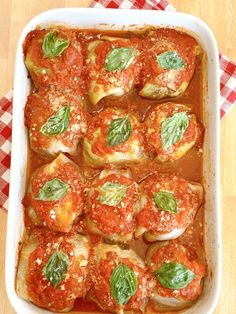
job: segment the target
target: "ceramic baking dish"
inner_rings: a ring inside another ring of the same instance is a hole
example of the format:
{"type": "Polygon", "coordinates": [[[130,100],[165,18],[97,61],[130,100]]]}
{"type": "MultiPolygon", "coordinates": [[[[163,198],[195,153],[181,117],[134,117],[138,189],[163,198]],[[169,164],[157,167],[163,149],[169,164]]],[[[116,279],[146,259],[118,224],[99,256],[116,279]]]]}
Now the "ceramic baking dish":
{"type": "Polygon", "coordinates": [[[85,9],[75,8],[66,9],[62,8],[44,12],[34,18],[25,26],[18,43],[15,72],[14,89],[13,114],[12,153],[8,222],[6,253],[6,286],[9,299],[16,312],[22,314],[49,313],[18,297],[15,291],[15,277],[18,255],[18,244],[22,237],[23,231],[23,210],[21,202],[25,192],[28,138],[26,129],[24,125],[24,108],[27,97],[30,91],[30,83],[24,63],[23,58],[22,44],[27,33],[40,24],[45,26],[56,23],[88,28],[117,29],[134,27],[147,25],[168,26],[180,27],[195,35],[200,42],[207,55],[206,68],[206,90],[204,102],[204,123],[206,131],[205,135],[204,160],[204,186],[206,194],[205,211],[205,244],[208,267],[208,275],[206,279],[203,294],[195,305],[184,312],[203,314],[212,313],[217,303],[220,288],[221,268],[221,234],[220,211],[219,170],[219,141],[220,137],[219,130],[220,126],[219,109],[219,71],[218,51],[215,38],[208,26],[198,18],[187,14],[140,10],[85,9]]]}

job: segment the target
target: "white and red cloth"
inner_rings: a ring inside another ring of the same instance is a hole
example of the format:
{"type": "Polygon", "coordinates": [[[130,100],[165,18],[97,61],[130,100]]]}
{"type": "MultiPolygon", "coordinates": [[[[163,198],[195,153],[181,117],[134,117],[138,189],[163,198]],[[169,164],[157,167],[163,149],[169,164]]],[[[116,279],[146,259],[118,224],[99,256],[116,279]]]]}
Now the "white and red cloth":
{"type": "MultiPolygon", "coordinates": [[[[10,168],[11,140],[12,107],[12,89],[0,100],[0,207],[7,209],[8,205],[9,182],[10,168]]],[[[220,107],[221,119],[229,111],[236,102],[236,64],[226,57],[220,54],[220,88],[221,92],[220,107]]],[[[90,6],[96,8],[104,8],[137,9],[162,10],[171,11],[175,11],[175,8],[165,0],[94,0],[90,6]]]]}

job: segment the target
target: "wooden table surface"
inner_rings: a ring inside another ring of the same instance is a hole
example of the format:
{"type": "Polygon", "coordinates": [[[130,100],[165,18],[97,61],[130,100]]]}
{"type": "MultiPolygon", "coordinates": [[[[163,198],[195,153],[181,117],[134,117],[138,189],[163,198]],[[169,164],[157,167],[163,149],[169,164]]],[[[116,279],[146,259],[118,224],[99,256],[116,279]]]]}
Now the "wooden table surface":
{"type": "MultiPolygon", "coordinates": [[[[236,242],[235,238],[236,234],[236,129],[236,105],[221,123],[221,175],[222,209],[223,247],[223,278],[221,296],[215,314],[231,314],[236,313],[236,242]]],[[[24,26],[31,18],[41,12],[52,8],[61,7],[85,7],[89,5],[90,0],[55,0],[51,1],[41,0],[0,0],[0,96],[7,92],[13,85],[13,77],[15,53],[17,41],[24,26]]],[[[199,17],[209,24],[215,34],[221,52],[236,61],[236,18],[236,0],[171,0],[171,3],[176,7],[177,11],[189,13],[199,17]]],[[[0,310],[0,314],[11,314],[15,313],[10,305],[6,295],[4,280],[5,237],[7,216],[6,212],[0,209],[0,219],[1,223],[0,234],[0,252],[2,252],[0,258],[0,297],[1,295],[0,310]]]]}

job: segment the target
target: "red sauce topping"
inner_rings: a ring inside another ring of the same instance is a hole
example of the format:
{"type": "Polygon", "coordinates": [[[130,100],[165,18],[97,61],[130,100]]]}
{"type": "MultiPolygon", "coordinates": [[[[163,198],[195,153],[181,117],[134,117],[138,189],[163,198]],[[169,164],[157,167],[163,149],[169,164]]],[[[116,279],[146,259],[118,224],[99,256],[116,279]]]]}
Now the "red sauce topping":
{"type": "Polygon", "coordinates": [[[70,41],[69,47],[65,49],[61,55],[51,58],[44,56],[42,46],[44,37],[48,32],[48,30],[41,30],[37,29],[30,32],[27,36],[24,43],[24,53],[26,58],[30,59],[34,66],[35,66],[43,70],[39,72],[32,67],[29,69],[31,77],[36,86],[48,86],[52,84],[56,85],[62,88],[67,87],[74,88],[77,92],[81,94],[83,90],[80,80],[82,74],[83,64],[84,62],[80,44],[77,40],[77,31],[72,29],[57,28],[56,32],[58,38],[66,39],[70,41]]]}
{"type": "Polygon", "coordinates": [[[143,86],[147,83],[152,83],[160,87],[167,87],[175,92],[183,82],[188,82],[192,79],[194,72],[195,68],[196,50],[197,44],[196,40],[189,36],[184,33],[171,29],[165,29],[161,28],[163,29],[158,29],[150,33],[143,43],[144,47],[143,60],[143,65],[141,73],[141,85],[143,86]],[[167,74],[174,71],[160,67],[160,66],[156,60],[156,56],[168,51],[174,51],[178,53],[178,54],[184,62],[184,67],[178,70],[174,70],[175,73],[170,76],[167,74]]]}
{"type": "Polygon", "coordinates": [[[73,307],[74,301],[77,297],[84,297],[89,288],[87,280],[87,267],[80,267],[80,259],[82,260],[85,258],[81,255],[78,260],[74,253],[75,247],[72,240],[74,236],[58,236],[51,232],[40,231],[35,233],[39,242],[39,244],[35,250],[31,254],[29,260],[29,266],[27,278],[27,282],[28,292],[34,303],[41,307],[48,308],[53,311],[59,311],[67,308],[69,309],[73,307]],[[56,287],[53,287],[42,271],[50,256],[57,251],[61,251],[68,255],[69,261],[69,266],[66,275],[56,287]]]}
{"type": "MultiPolygon", "coordinates": [[[[141,64],[139,56],[142,44],[139,38],[135,38],[127,39],[119,39],[112,41],[104,41],[99,43],[94,50],[96,60],[95,62],[89,61],[87,71],[89,80],[96,80],[96,84],[101,84],[103,89],[107,92],[110,88],[115,87],[120,87],[126,92],[130,90],[133,86],[138,84],[139,80],[139,75],[141,67],[141,64]],[[121,48],[126,47],[135,49],[136,53],[135,59],[133,61],[126,69],[108,72],[104,68],[107,57],[110,51],[115,48],[121,48]]],[[[93,92],[95,93],[99,91],[100,86],[95,85],[93,92]]],[[[91,82],[87,81],[88,88],[91,82]]]]}
{"type": "Polygon", "coordinates": [[[160,295],[164,297],[174,297],[178,299],[193,301],[200,295],[202,291],[202,287],[201,280],[205,276],[206,272],[206,268],[205,264],[198,262],[197,259],[196,254],[190,249],[187,250],[184,246],[177,244],[173,241],[153,253],[151,260],[155,264],[151,266],[151,271],[158,270],[163,263],[172,262],[177,262],[185,266],[192,271],[195,275],[194,279],[184,288],[180,289],[171,289],[163,287],[160,282],[156,279],[157,285],[155,288],[155,292],[160,295]]]}
{"type": "Polygon", "coordinates": [[[35,211],[39,219],[43,225],[56,231],[67,232],[71,229],[72,224],[75,219],[81,212],[84,205],[84,200],[82,178],[76,165],[70,162],[62,164],[59,161],[58,163],[52,172],[49,172],[47,165],[40,168],[35,172],[31,179],[30,188],[27,193],[23,204],[27,207],[32,207],[35,211]],[[46,182],[53,180],[55,178],[59,179],[63,182],[69,184],[69,188],[66,194],[61,199],[53,201],[38,200],[37,197],[39,192],[46,182]]]}
{"type": "Polygon", "coordinates": [[[106,257],[97,263],[99,264],[93,263],[91,269],[91,273],[92,283],[90,292],[92,297],[97,300],[97,301],[104,310],[115,311],[119,310],[119,305],[113,297],[111,293],[111,289],[109,281],[111,274],[115,267],[122,263],[126,264],[131,270],[135,272],[138,280],[138,287],[136,292],[130,299],[126,305],[124,305],[124,310],[132,310],[130,309],[139,310],[144,303],[146,298],[150,296],[151,293],[152,279],[149,273],[146,272],[146,267],[141,268],[138,264],[134,262],[127,258],[122,258],[113,251],[106,253],[106,257]]]}
{"type": "Polygon", "coordinates": [[[141,192],[143,196],[144,205],[140,213],[138,214],[137,219],[138,226],[146,227],[148,231],[163,233],[170,232],[176,228],[181,228],[185,227],[190,224],[194,217],[199,205],[198,195],[192,191],[187,181],[181,178],[171,175],[153,175],[143,182],[141,192]],[[154,202],[154,194],[161,191],[165,191],[170,193],[174,196],[177,206],[177,213],[170,212],[157,207],[154,202]]]}
{"type": "Polygon", "coordinates": [[[113,108],[108,108],[103,111],[90,119],[89,123],[89,127],[87,132],[86,137],[92,144],[92,152],[99,156],[103,156],[107,154],[111,154],[115,152],[129,152],[131,149],[131,145],[135,140],[139,142],[141,147],[143,144],[143,135],[144,131],[143,128],[136,118],[125,110],[113,108]],[[127,114],[132,127],[132,130],[130,136],[126,141],[114,146],[110,146],[107,144],[106,137],[109,127],[112,121],[116,119],[125,117],[127,114]],[[99,136],[97,136],[96,132],[99,132],[99,136]]]}
{"type": "Polygon", "coordinates": [[[125,235],[134,232],[136,226],[136,222],[134,218],[137,209],[138,195],[138,187],[136,183],[132,180],[124,176],[112,174],[104,178],[96,181],[90,190],[89,205],[89,216],[92,222],[96,224],[97,228],[105,234],[110,234],[117,233],[121,235],[125,235]],[[113,183],[117,183],[123,185],[127,188],[126,192],[124,196],[118,204],[114,206],[110,206],[102,203],[99,200],[100,189],[106,182],[113,183]]]}
{"type": "Polygon", "coordinates": [[[147,129],[146,136],[148,143],[154,146],[156,151],[158,155],[162,155],[166,158],[172,160],[173,156],[177,149],[185,145],[196,141],[198,132],[198,127],[195,115],[189,113],[187,108],[181,105],[170,103],[166,103],[161,105],[160,105],[148,113],[146,124],[147,124],[147,129]],[[166,119],[179,112],[185,112],[189,120],[187,128],[184,132],[182,137],[177,143],[172,145],[168,149],[163,150],[162,145],[162,140],[161,136],[162,124],[166,119]]]}
{"type": "MultiPolygon", "coordinates": [[[[68,90],[62,93],[52,88],[48,90],[41,89],[39,93],[31,94],[28,98],[25,109],[25,120],[26,126],[30,129],[29,131],[31,148],[35,151],[42,154],[49,154],[55,144],[58,150],[64,145],[68,149],[72,148],[73,150],[77,150],[78,143],[85,133],[87,129],[87,114],[84,109],[80,99],[78,96],[74,96],[72,92],[68,90]],[[68,105],[70,109],[69,116],[69,124],[67,128],[63,133],[56,135],[44,135],[41,131],[41,127],[46,124],[49,118],[56,115],[60,109],[68,105]]],[[[53,152],[57,149],[54,147],[53,152]]]]}

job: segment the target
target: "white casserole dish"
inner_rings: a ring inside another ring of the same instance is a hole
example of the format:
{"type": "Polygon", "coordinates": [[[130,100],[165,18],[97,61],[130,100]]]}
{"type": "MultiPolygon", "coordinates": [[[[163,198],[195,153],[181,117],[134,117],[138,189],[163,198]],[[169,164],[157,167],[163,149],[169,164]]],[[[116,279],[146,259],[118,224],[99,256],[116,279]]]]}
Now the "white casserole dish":
{"type": "Polygon", "coordinates": [[[220,136],[219,131],[220,127],[219,106],[219,70],[218,51],[215,38],[208,26],[198,18],[187,14],[156,11],[138,10],[86,9],[74,8],[66,9],[62,8],[44,12],[34,18],[25,26],[18,43],[15,72],[14,89],[12,146],[11,171],[7,239],[6,252],[6,286],[9,299],[16,312],[22,314],[51,313],[35,306],[18,297],[15,291],[15,277],[18,255],[18,244],[22,237],[23,231],[23,208],[21,202],[25,192],[25,186],[27,159],[27,150],[28,144],[27,131],[24,125],[24,108],[27,97],[30,91],[30,85],[23,59],[22,44],[27,33],[34,29],[39,24],[47,26],[49,24],[57,23],[77,26],[83,28],[109,28],[120,29],[125,25],[159,25],[180,27],[195,33],[207,55],[208,62],[207,82],[208,86],[205,97],[204,120],[205,129],[204,166],[205,179],[204,186],[206,194],[205,213],[205,245],[208,268],[208,275],[206,279],[203,294],[195,305],[183,313],[190,314],[212,313],[217,303],[221,284],[221,233],[220,210],[219,171],[219,142],[220,136]]]}

